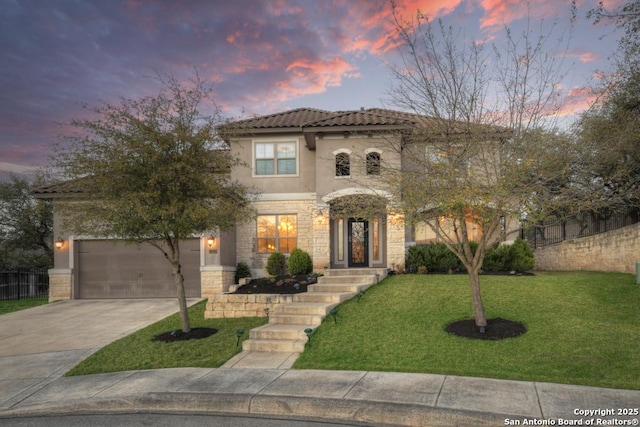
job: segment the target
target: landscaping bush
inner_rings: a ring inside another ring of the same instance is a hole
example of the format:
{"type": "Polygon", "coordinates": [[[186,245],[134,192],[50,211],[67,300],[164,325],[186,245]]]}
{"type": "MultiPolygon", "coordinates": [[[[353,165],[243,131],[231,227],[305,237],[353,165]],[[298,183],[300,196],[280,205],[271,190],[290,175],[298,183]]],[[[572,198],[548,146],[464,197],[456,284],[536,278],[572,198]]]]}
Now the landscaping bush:
{"type": "Polygon", "coordinates": [[[268,257],[266,269],[269,275],[274,276],[284,276],[287,272],[287,263],[285,255],[279,252],[274,252],[268,257]]]}
{"type": "Polygon", "coordinates": [[[510,267],[510,271],[525,272],[533,269],[535,265],[535,260],[533,251],[529,244],[520,238],[518,238],[511,246],[511,259],[512,263],[510,267]]]}
{"type": "Polygon", "coordinates": [[[288,269],[290,274],[295,275],[302,274],[300,275],[312,273],[313,267],[311,256],[307,252],[303,250],[298,248],[294,248],[291,253],[289,257],[288,264],[288,269]]]}
{"type": "Polygon", "coordinates": [[[535,261],[532,249],[524,240],[518,238],[512,245],[495,245],[487,251],[482,267],[484,271],[493,272],[525,272],[534,268],[535,261]]]}
{"type": "Polygon", "coordinates": [[[251,277],[251,272],[249,267],[246,263],[242,262],[238,262],[237,266],[234,279],[236,284],[238,283],[241,278],[251,277]]]}
{"type": "Polygon", "coordinates": [[[508,267],[511,263],[511,253],[510,246],[496,244],[487,250],[483,263],[482,270],[490,272],[497,272],[508,271],[508,267]]]}
{"type": "MultiPolygon", "coordinates": [[[[407,270],[411,273],[416,273],[419,269],[423,271],[421,267],[426,268],[427,272],[446,273],[450,271],[465,271],[461,261],[442,243],[429,243],[416,245],[409,247],[407,254],[406,265],[407,270]]],[[[475,249],[476,245],[471,248],[475,249]]]]}

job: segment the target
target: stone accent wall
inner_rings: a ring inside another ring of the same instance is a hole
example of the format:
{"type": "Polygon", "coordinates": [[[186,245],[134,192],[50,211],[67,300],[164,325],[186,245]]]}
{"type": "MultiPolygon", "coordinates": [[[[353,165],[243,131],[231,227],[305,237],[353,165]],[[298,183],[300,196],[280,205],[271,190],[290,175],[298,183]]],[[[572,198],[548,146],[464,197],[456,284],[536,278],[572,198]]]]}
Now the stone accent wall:
{"type": "Polygon", "coordinates": [[[48,269],[49,279],[49,302],[61,300],[70,300],[72,295],[73,283],[73,269],[48,269]]]}
{"type": "Polygon", "coordinates": [[[534,254],[535,256],[537,270],[575,270],[608,271],[635,273],[635,265],[640,259],[640,223],[597,235],[567,241],[536,250],[534,254]]]}
{"type": "Polygon", "coordinates": [[[391,213],[387,215],[386,233],[387,237],[386,241],[387,247],[387,267],[399,271],[404,270],[405,256],[405,228],[404,217],[400,214],[393,214],[391,213]]]}
{"type": "Polygon", "coordinates": [[[216,294],[209,298],[204,316],[208,319],[213,318],[228,318],[251,317],[268,317],[264,309],[268,307],[271,312],[277,304],[293,302],[293,294],[216,294]]]}
{"type": "MultiPolygon", "coordinates": [[[[313,258],[314,254],[314,234],[313,213],[315,200],[309,200],[279,201],[259,201],[252,203],[258,215],[273,215],[296,214],[297,218],[298,236],[297,246],[301,249],[307,251],[313,258]]],[[[262,277],[266,276],[266,264],[269,254],[261,254],[257,253],[257,231],[256,220],[243,224],[239,224],[236,229],[236,237],[237,241],[236,248],[237,262],[244,262],[248,264],[254,277],[262,277]]],[[[317,261],[314,259],[314,266],[317,261]]]]}
{"type": "Polygon", "coordinates": [[[235,273],[236,269],[235,267],[221,266],[206,266],[200,268],[201,272],[201,298],[210,298],[219,293],[227,292],[230,286],[234,284],[235,273]]]}

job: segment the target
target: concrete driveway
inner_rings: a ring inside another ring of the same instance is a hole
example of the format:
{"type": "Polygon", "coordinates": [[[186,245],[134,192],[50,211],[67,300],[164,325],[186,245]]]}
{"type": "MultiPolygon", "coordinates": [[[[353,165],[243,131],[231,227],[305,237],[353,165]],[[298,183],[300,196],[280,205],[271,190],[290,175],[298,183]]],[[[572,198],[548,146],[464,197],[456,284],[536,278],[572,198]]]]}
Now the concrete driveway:
{"type": "MultiPolygon", "coordinates": [[[[136,300],[78,300],[57,302],[0,316],[0,409],[7,408],[19,402],[66,373],[71,368],[105,345],[114,341],[178,311],[177,298],[136,300]]],[[[187,303],[191,305],[198,301],[194,299],[187,303]]]]}

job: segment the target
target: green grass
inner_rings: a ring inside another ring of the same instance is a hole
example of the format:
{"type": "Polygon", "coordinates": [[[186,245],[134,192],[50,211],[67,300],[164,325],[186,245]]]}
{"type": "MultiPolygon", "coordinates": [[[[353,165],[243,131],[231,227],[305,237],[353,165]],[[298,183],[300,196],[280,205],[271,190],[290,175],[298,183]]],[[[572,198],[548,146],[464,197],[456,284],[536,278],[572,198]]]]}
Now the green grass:
{"type": "Polygon", "coordinates": [[[41,305],[48,304],[48,297],[38,297],[36,298],[26,298],[18,300],[0,300],[0,315],[22,310],[41,305]]]}
{"type": "Polygon", "coordinates": [[[242,341],[248,338],[249,330],[266,323],[267,318],[209,319],[204,319],[205,300],[189,308],[189,315],[192,328],[200,327],[215,328],[219,332],[207,338],[169,343],[152,341],[154,337],[164,332],[181,329],[181,325],[177,313],[126,337],[112,343],[101,349],[68,372],[66,376],[82,375],[121,371],[185,367],[219,367],[241,350],[242,341]],[[240,341],[240,345],[236,346],[237,339],[236,332],[239,328],[245,331],[240,341]]]}
{"type": "Polygon", "coordinates": [[[356,370],[415,372],[549,382],[640,390],[640,286],[635,285],[633,276],[628,274],[589,272],[568,272],[564,273],[540,273],[535,276],[482,276],[481,284],[487,318],[500,317],[523,322],[529,330],[520,337],[497,341],[472,340],[447,334],[443,329],[449,322],[472,317],[468,277],[456,275],[413,275],[391,276],[368,290],[359,302],[355,298],[338,306],[337,324],[330,315],[314,333],[311,344],[293,366],[302,369],[356,370]]]}

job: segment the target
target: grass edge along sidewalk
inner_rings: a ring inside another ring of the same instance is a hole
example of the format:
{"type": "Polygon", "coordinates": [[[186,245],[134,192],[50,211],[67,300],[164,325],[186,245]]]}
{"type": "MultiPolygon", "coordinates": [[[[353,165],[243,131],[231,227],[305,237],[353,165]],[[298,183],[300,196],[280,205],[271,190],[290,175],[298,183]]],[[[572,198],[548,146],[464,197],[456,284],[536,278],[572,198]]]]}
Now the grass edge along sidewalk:
{"type": "Polygon", "coordinates": [[[336,320],[330,316],[313,332],[311,344],[293,366],[298,369],[314,369],[411,372],[559,383],[626,389],[640,389],[640,341],[634,338],[640,329],[640,290],[631,274],[591,272],[545,272],[530,276],[481,276],[485,309],[489,318],[500,317],[524,323],[528,330],[523,336],[498,341],[473,340],[450,335],[443,330],[449,322],[471,317],[472,311],[468,280],[466,275],[407,275],[391,276],[369,290],[360,299],[355,298],[338,306],[336,320]]]}

